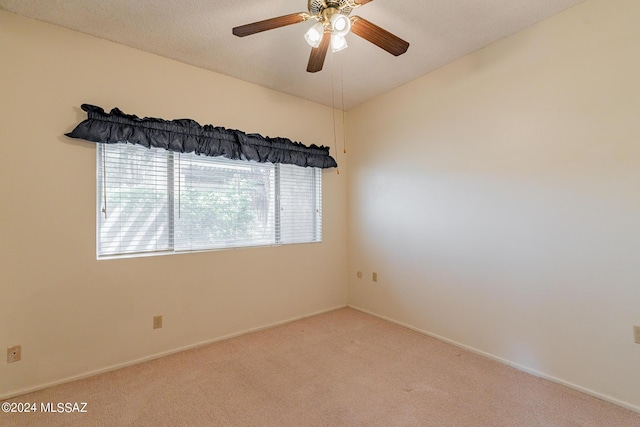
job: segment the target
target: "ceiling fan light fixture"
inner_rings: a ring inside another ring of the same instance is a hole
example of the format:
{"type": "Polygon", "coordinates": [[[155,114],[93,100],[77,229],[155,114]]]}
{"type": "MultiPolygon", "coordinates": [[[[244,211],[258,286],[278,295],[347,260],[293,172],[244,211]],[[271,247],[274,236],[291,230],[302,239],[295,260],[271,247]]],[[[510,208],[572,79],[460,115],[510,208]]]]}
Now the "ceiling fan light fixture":
{"type": "Polygon", "coordinates": [[[311,20],[316,20],[313,26],[306,31],[304,38],[312,48],[306,71],[313,74],[322,70],[330,45],[333,52],[341,51],[347,47],[346,37],[350,32],[395,56],[403,55],[409,47],[408,42],[367,20],[358,16],[349,17],[353,10],[372,1],[373,0],[307,0],[307,12],[292,13],[239,26],[232,28],[232,34],[238,37],[243,37],[311,20]]]}
{"type": "Polygon", "coordinates": [[[323,37],[324,33],[324,27],[322,23],[319,22],[314,25],[306,32],[304,37],[307,42],[310,46],[314,48],[318,48],[323,37]]]}
{"type": "Polygon", "coordinates": [[[348,45],[344,36],[339,35],[335,34],[332,34],[331,39],[331,44],[332,52],[335,53],[340,51],[348,47],[348,45]]]}
{"type": "Polygon", "coordinates": [[[336,13],[330,17],[330,21],[333,34],[344,37],[348,34],[351,28],[351,21],[347,16],[340,13],[336,13]]]}

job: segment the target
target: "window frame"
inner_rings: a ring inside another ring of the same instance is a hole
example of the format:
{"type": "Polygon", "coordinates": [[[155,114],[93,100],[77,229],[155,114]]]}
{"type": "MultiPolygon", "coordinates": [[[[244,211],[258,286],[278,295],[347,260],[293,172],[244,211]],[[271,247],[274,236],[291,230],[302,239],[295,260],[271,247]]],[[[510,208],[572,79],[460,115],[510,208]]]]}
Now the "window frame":
{"type": "Polygon", "coordinates": [[[105,151],[114,146],[124,146],[132,149],[142,149],[140,146],[128,144],[97,144],[96,151],[96,256],[98,260],[168,255],[251,248],[280,246],[294,244],[321,243],[323,231],[322,224],[322,168],[304,168],[311,170],[313,182],[313,208],[312,229],[313,240],[285,242],[282,238],[282,229],[279,225],[282,219],[281,208],[281,183],[282,166],[291,167],[301,167],[292,165],[284,165],[277,163],[261,163],[245,160],[232,160],[221,157],[210,157],[197,155],[193,153],[175,153],[171,151],[157,148],[142,148],[156,151],[166,155],[166,180],[168,239],[168,249],[164,250],[121,251],[116,253],[105,253],[102,249],[101,227],[105,203],[108,202],[107,195],[109,183],[105,185],[102,176],[107,169],[105,151]],[[175,173],[176,163],[180,156],[195,156],[213,161],[219,160],[222,164],[251,162],[263,165],[271,165],[274,169],[274,233],[272,242],[261,244],[237,244],[194,249],[176,249],[176,203],[180,204],[180,189],[176,190],[175,173]]]}

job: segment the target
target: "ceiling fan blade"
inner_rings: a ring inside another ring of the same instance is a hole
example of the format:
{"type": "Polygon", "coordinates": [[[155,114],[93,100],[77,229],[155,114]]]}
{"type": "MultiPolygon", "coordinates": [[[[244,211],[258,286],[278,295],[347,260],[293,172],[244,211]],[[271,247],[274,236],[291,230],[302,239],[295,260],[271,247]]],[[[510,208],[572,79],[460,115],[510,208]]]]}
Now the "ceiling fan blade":
{"type": "Polygon", "coordinates": [[[365,19],[358,16],[352,17],[352,23],[351,32],[361,37],[383,49],[395,56],[398,56],[406,52],[409,46],[409,43],[365,19]]]}
{"type": "Polygon", "coordinates": [[[353,2],[357,5],[363,5],[368,3],[373,0],[356,0],[353,2]]]}
{"type": "Polygon", "coordinates": [[[308,72],[313,73],[320,71],[323,67],[330,41],[332,35],[328,32],[325,32],[318,48],[314,48],[312,49],[307,69],[308,72]]]}
{"type": "Polygon", "coordinates": [[[243,37],[257,33],[277,28],[294,24],[305,21],[309,18],[309,14],[304,12],[300,12],[273,18],[248,24],[236,27],[232,29],[233,34],[239,37],[243,37]]]}

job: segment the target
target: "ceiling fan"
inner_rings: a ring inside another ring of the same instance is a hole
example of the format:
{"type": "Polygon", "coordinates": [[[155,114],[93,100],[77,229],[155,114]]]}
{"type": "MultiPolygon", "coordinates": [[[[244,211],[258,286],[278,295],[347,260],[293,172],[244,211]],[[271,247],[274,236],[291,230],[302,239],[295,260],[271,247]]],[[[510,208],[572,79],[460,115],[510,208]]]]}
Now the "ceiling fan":
{"type": "Polygon", "coordinates": [[[314,19],[318,22],[305,33],[305,39],[312,47],[311,53],[307,68],[308,72],[314,73],[322,70],[329,45],[334,53],[347,47],[345,37],[350,31],[392,54],[398,56],[406,52],[410,44],[402,39],[359,16],[348,17],[354,9],[374,0],[308,0],[308,12],[295,13],[256,22],[233,28],[233,34],[239,37],[243,37],[265,31],[314,19]]]}

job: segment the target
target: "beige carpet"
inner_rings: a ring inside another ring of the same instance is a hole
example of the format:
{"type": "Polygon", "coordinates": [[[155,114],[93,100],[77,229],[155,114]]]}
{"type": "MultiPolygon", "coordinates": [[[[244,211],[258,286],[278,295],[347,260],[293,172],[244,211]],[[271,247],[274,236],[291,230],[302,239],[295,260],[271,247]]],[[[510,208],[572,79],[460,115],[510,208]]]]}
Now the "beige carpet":
{"type": "Polygon", "coordinates": [[[358,426],[640,426],[640,415],[556,384],[529,375],[439,341],[351,309],[336,311],[101,375],[12,399],[21,402],[87,402],[87,413],[57,414],[0,414],[0,426],[358,426]]]}

